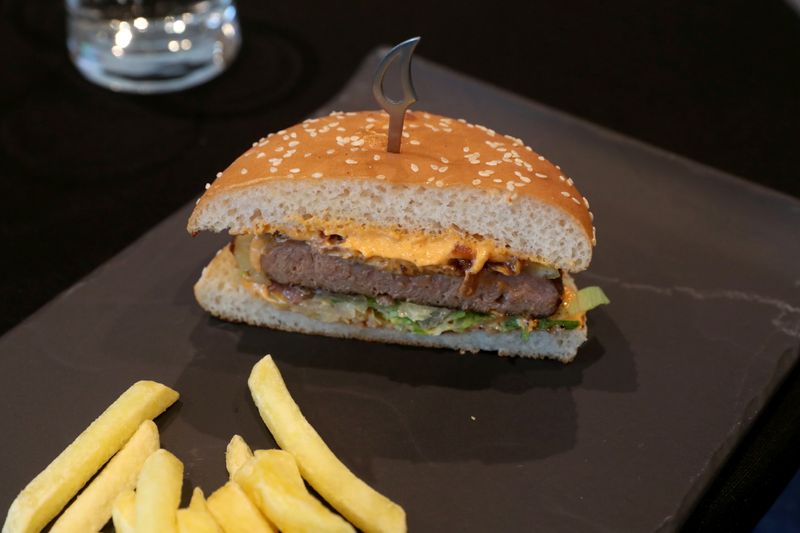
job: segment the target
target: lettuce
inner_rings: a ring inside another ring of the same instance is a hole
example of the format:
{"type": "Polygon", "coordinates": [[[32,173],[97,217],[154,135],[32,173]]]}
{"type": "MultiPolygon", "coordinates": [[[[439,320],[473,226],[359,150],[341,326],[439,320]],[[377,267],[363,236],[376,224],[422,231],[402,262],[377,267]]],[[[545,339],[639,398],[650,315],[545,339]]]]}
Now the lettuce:
{"type": "Polygon", "coordinates": [[[400,329],[424,335],[438,335],[445,332],[462,332],[480,324],[495,320],[493,315],[469,311],[449,309],[403,302],[386,305],[380,304],[374,299],[370,298],[368,302],[370,308],[382,319],[400,329]]]}
{"type": "Polygon", "coordinates": [[[569,305],[567,309],[568,314],[572,316],[583,314],[601,305],[609,304],[610,301],[601,288],[596,286],[584,287],[578,291],[576,296],[569,305]]]}

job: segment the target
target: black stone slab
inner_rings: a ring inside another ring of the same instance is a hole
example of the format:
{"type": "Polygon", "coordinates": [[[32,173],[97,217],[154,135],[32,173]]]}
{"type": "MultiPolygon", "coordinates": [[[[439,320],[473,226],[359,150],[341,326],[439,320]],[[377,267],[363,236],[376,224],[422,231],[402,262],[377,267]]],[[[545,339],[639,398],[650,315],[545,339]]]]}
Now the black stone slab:
{"type": "MultiPolygon", "coordinates": [[[[190,239],[184,229],[191,205],[174,214],[131,246],[0,339],[0,450],[3,462],[0,509],[6,509],[16,493],[125,388],[139,378],[157,379],[180,390],[182,400],[159,420],[163,444],[185,461],[187,483],[212,491],[226,479],[223,452],[230,435],[240,433],[255,447],[275,446],[250,401],[245,380],[251,366],[264,353],[273,353],[297,402],[331,447],[357,474],[406,508],[411,531],[639,531],[677,528],[789,368],[796,364],[800,350],[800,202],[644,145],[421,60],[414,61],[420,109],[463,117],[520,137],[566,169],[593,204],[600,243],[590,272],[579,276],[579,284],[602,284],[614,303],[591,314],[590,339],[572,365],[346,341],[284,333],[220,322],[205,315],[192,300],[191,288],[202,267],[225,239],[215,235],[190,239]]],[[[370,83],[376,52],[326,110],[371,108],[370,83]]],[[[198,176],[198,193],[206,178],[198,176]]]]}

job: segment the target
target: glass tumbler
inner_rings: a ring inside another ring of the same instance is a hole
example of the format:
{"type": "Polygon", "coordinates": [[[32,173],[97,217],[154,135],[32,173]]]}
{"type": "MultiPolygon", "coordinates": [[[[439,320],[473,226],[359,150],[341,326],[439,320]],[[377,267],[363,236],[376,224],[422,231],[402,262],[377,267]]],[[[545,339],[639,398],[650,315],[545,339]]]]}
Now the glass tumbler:
{"type": "Polygon", "coordinates": [[[81,73],[91,81],[116,91],[136,93],[153,93],[177,91],[203,83],[220,74],[236,57],[241,45],[241,33],[235,3],[230,0],[66,0],[67,22],[67,43],[71,59],[81,73]]]}

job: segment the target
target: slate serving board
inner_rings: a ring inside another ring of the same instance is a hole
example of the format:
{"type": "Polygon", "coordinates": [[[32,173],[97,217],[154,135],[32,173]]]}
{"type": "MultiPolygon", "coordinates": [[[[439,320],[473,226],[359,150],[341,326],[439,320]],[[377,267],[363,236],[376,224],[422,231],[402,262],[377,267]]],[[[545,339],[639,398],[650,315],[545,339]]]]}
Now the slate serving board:
{"type": "MultiPolygon", "coordinates": [[[[183,398],[159,420],[163,444],[186,463],[186,485],[201,485],[207,494],[225,481],[224,448],[231,435],[238,432],[257,448],[275,446],[252,404],[246,385],[247,372],[262,354],[273,353],[299,406],[331,447],[360,477],[406,507],[410,531],[568,531],[671,530],[679,527],[730,451],[800,355],[800,202],[644,145],[419,59],[414,64],[420,109],[461,117],[519,137],[565,169],[592,203],[600,240],[590,272],[578,276],[579,284],[602,284],[614,304],[591,313],[590,339],[572,365],[303,336],[220,322],[205,315],[193,301],[191,288],[203,265],[226,239],[219,236],[188,237],[184,228],[192,206],[186,206],[0,339],[0,451],[3,461],[0,508],[7,509],[15,494],[123,390],[137,379],[156,379],[177,389],[183,398]]],[[[374,108],[369,85],[380,51],[370,54],[343,92],[321,111],[374,108]]],[[[198,176],[199,192],[207,176],[198,176]]]]}

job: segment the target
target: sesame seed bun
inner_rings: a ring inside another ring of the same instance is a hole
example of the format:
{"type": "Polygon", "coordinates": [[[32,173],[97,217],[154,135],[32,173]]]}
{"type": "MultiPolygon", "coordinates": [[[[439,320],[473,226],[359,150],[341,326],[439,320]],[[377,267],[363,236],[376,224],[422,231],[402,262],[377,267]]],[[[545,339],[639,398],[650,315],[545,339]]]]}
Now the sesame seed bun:
{"type": "Polygon", "coordinates": [[[295,227],[312,218],[323,224],[348,224],[434,233],[455,230],[474,236],[493,239],[512,254],[574,273],[589,267],[595,238],[588,202],[563,172],[520,140],[465,121],[417,111],[407,113],[401,151],[397,154],[386,152],[388,114],[376,111],[335,113],[304,122],[261,139],[216,178],[199,201],[187,224],[190,232],[205,230],[244,233],[295,227]]]}

